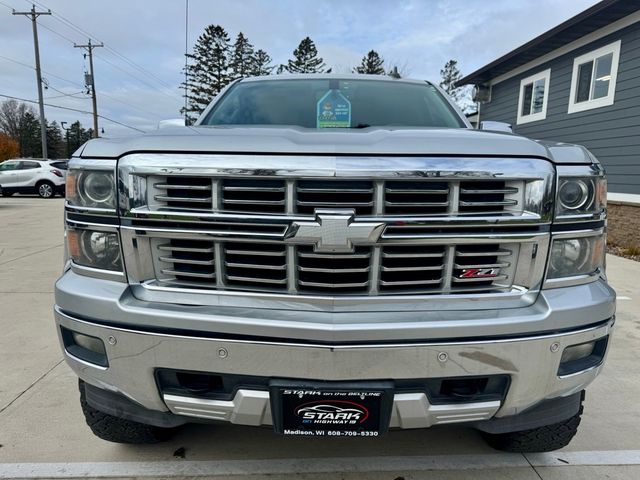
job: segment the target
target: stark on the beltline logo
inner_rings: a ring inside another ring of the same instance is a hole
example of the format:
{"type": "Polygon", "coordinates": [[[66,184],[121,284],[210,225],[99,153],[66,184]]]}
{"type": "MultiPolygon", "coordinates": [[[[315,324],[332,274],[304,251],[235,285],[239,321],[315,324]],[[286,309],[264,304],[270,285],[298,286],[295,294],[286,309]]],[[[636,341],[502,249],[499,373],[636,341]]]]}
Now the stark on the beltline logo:
{"type": "Polygon", "coordinates": [[[303,423],[318,424],[323,424],[344,425],[362,423],[368,418],[369,414],[368,410],[363,406],[353,402],[333,400],[313,402],[302,405],[295,410],[295,414],[303,419],[303,423]]]}
{"type": "Polygon", "coordinates": [[[461,274],[457,277],[461,278],[465,278],[469,279],[474,278],[490,278],[497,277],[500,269],[494,268],[470,268],[468,269],[463,269],[461,274]]]}

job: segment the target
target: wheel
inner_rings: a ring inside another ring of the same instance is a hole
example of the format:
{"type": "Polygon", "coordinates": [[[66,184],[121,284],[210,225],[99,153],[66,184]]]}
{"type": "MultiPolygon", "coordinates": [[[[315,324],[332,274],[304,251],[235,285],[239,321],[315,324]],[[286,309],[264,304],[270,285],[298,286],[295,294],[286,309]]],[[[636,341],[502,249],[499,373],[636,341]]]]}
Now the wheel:
{"type": "Polygon", "coordinates": [[[80,401],[83,413],[87,424],[95,435],[104,440],[116,443],[135,444],[149,444],[161,442],[167,440],[173,432],[173,429],[157,427],[140,423],[133,421],[120,418],[104,413],[94,408],[87,403],[84,388],[84,382],[80,381],[79,385],[80,389],[80,401]]]}
{"type": "Polygon", "coordinates": [[[568,445],[577,432],[583,410],[581,405],[579,412],[571,418],[561,422],[528,430],[498,434],[481,433],[490,446],[498,450],[510,452],[524,453],[541,452],[546,452],[559,449],[568,445]]]}
{"type": "Polygon", "coordinates": [[[54,197],[55,193],[55,187],[52,183],[45,181],[39,182],[36,186],[37,191],[38,195],[42,198],[50,198],[54,197]]]}

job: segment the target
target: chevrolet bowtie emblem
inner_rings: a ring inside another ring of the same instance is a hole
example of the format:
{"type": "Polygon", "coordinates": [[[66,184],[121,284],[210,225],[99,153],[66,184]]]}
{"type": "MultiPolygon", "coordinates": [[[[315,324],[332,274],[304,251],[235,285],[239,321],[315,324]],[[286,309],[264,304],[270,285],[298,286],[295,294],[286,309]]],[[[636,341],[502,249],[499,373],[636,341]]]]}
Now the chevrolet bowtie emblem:
{"type": "Polygon", "coordinates": [[[380,222],[354,222],[355,211],[348,209],[325,210],[315,209],[316,221],[296,221],[288,228],[285,234],[285,241],[298,244],[314,244],[314,252],[354,252],[354,245],[375,243],[381,235],[385,225],[380,222]]]}

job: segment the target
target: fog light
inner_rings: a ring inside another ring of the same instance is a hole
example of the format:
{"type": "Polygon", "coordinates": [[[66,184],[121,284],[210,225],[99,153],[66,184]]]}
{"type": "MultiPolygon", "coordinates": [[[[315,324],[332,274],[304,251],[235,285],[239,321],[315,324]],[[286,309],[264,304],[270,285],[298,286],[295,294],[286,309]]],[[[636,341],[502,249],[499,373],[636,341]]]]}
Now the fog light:
{"type": "Polygon", "coordinates": [[[73,331],[61,326],[62,339],[66,352],[73,357],[83,361],[103,367],[108,367],[108,361],[104,342],[100,338],[73,331]]]}
{"type": "Polygon", "coordinates": [[[559,366],[558,373],[560,377],[582,372],[599,365],[603,362],[607,347],[609,337],[606,336],[597,340],[580,344],[568,346],[563,352],[559,366]]]}
{"type": "Polygon", "coordinates": [[[587,357],[593,353],[595,342],[590,342],[582,344],[571,346],[566,348],[563,352],[561,359],[561,363],[572,362],[587,357]]]}
{"type": "Polygon", "coordinates": [[[106,355],[105,347],[103,341],[96,337],[89,336],[75,332],[72,332],[72,336],[75,344],[83,348],[88,350],[102,355],[106,355]]]}

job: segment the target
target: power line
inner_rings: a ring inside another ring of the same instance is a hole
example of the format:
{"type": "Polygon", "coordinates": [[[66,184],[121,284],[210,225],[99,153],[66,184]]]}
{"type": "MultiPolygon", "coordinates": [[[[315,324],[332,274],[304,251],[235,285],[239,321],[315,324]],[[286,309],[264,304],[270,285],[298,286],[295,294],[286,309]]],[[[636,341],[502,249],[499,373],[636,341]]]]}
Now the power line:
{"type": "MultiPolygon", "coordinates": [[[[87,111],[74,108],[51,104],[45,103],[46,106],[85,114],[92,115],[92,112],[87,111]]],[[[108,121],[128,128],[142,133],[146,133],[145,131],[140,129],[123,123],[112,119],[103,115],[97,115],[101,118],[108,121]]],[[[1,97],[17,100],[29,103],[37,104],[37,101],[18,97],[2,94],[0,94],[0,98],[1,97]]]]}
{"type": "Polygon", "coordinates": [[[76,43],[68,37],[62,34],[43,24],[40,24],[41,27],[53,33],[63,39],[71,43],[72,44],[76,43]]]}
{"type": "MultiPolygon", "coordinates": [[[[114,97],[101,91],[101,95],[114,101],[131,108],[158,118],[163,118],[166,116],[155,112],[153,112],[114,97]]],[[[69,83],[78,87],[83,88],[81,84],[55,75],[43,70],[43,72],[47,75],[69,83]]],[[[0,55],[1,58],[31,69],[35,68],[32,66],[7,57],[0,55]]],[[[61,98],[61,96],[73,96],[84,92],[79,92],[75,94],[67,94],[48,84],[48,87],[62,94],[60,97],[46,97],[49,98],[61,98]]],[[[90,97],[73,97],[76,98],[80,98],[85,99],[90,97]]]]}
{"type": "MultiPolygon", "coordinates": [[[[122,60],[154,80],[168,89],[174,88],[152,72],[138,64],[109,45],[105,44],[105,49],[122,60]]],[[[52,16],[57,20],[69,28],[74,30],[84,36],[92,38],[102,43],[106,43],[96,37],[74,23],[62,15],[55,11],[52,11],[52,16]]],[[[28,3],[35,3],[43,8],[47,8],[42,3],[37,1],[25,0],[28,3]]]]}
{"type": "Polygon", "coordinates": [[[95,54],[95,58],[100,60],[108,64],[124,73],[129,76],[142,83],[148,87],[170,98],[175,99],[175,95],[168,94],[164,90],[160,89],[128,71],[110,61],[103,57],[95,54]]]}
{"type": "Polygon", "coordinates": [[[7,4],[1,1],[0,0],[0,4],[6,7],[10,10],[14,10],[14,8],[7,4]]]}
{"type": "Polygon", "coordinates": [[[84,92],[74,92],[76,93],[68,94],[64,94],[53,96],[48,96],[44,98],[47,100],[63,98],[72,98],[80,100],[84,100],[90,98],[86,96],[82,97],[78,97],[77,95],[84,94],[84,92]]]}
{"type": "MultiPolygon", "coordinates": [[[[68,79],[59,76],[45,70],[40,70],[47,76],[49,76],[76,86],[80,88],[84,88],[84,86],[78,83],[68,79]]],[[[8,57],[0,55],[0,58],[31,69],[35,71],[35,67],[33,66],[8,57]]]]}
{"type": "Polygon", "coordinates": [[[160,114],[152,112],[127,102],[106,94],[103,92],[101,92],[101,96],[107,97],[113,101],[117,102],[129,107],[137,110],[144,113],[151,115],[160,119],[166,118],[165,117],[165,115],[160,114]]]}

